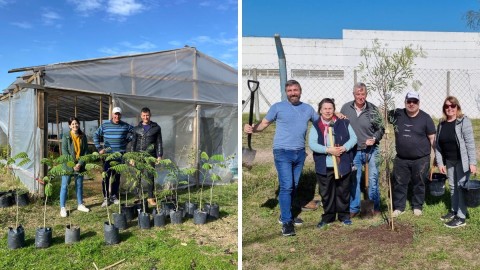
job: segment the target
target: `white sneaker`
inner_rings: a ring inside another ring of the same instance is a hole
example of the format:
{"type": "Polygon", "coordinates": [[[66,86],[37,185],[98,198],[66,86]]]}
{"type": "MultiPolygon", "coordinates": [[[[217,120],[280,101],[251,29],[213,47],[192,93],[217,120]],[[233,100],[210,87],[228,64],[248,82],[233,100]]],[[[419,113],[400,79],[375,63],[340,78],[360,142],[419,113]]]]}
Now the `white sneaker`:
{"type": "Polygon", "coordinates": [[[404,213],[404,211],[398,210],[394,210],[393,213],[393,217],[397,217],[404,213]]]}
{"type": "Polygon", "coordinates": [[[65,208],[66,207],[61,207],[60,214],[61,217],[67,217],[67,212],[65,208]]]}
{"type": "Polygon", "coordinates": [[[102,205],[101,206],[101,207],[105,207],[109,204],[108,199],[105,198],[103,201],[102,205]]]}
{"type": "Polygon", "coordinates": [[[413,212],[415,216],[421,216],[422,214],[422,210],[418,209],[414,209],[413,212]]]}
{"type": "Polygon", "coordinates": [[[117,205],[121,202],[117,199],[115,198],[114,197],[113,202],[116,206],[117,205]]]}
{"type": "Polygon", "coordinates": [[[91,210],[89,209],[87,207],[86,208],[84,204],[80,204],[79,206],[78,204],[77,210],[83,212],[88,212],[91,210]]]}

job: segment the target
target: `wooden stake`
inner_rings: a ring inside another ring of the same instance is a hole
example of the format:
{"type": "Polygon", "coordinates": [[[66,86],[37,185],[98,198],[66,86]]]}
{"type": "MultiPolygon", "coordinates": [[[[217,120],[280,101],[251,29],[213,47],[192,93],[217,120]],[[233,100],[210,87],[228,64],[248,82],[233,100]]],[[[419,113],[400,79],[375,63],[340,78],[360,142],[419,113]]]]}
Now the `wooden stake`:
{"type": "Polygon", "coordinates": [[[105,267],[100,270],[105,270],[113,267],[123,262],[124,261],[126,260],[124,259],[121,260],[111,265],[105,267]]]}
{"type": "MultiPolygon", "coordinates": [[[[340,179],[338,169],[337,159],[336,156],[332,155],[333,164],[334,168],[334,171],[335,179],[340,179]]],[[[328,127],[328,129],[329,139],[332,146],[334,146],[335,145],[333,135],[333,129],[332,127],[328,127]]]]}

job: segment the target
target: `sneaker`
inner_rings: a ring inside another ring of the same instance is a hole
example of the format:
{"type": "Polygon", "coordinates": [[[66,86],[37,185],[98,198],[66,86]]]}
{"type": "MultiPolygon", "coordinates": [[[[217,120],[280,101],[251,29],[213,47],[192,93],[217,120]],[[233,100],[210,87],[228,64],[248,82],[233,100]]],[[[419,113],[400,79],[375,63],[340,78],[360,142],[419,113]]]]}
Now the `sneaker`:
{"type": "Polygon", "coordinates": [[[312,200],[301,208],[303,212],[304,211],[313,211],[318,209],[321,204],[321,201],[317,200],[312,200]]]}
{"type": "Polygon", "coordinates": [[[398,210],[399,209],[393,211],[393,217],[398,217],[404,213],[404,211],[398,210]]]}
{"type": "Polygon", "coordinates": [[[461,227],[466,225],[465,219],[460,218],[457,216],[455,216],[452,220],[445,223],[445,226],[450,228],[454,228],[461,227]]]}
{"type": "Polygon", "coordinates": [[[84,204],[80,204],[79,206],[78,204],[77,210],[83,212],[88,212],[91,210],[87,208],[84,204]]]}
{"type": "Polygon", "coordinates": [[[282,235],[285,236],[293,236],[295,235],[295,231],[293,222],[287,222],[289,223],[284,223],[282,226],[282,235]]]}
{"type": "MultiPolygon", "coordinates": [[[[300,218],[296,217],[293,222],[295,226],[299,226],[303,225],[303,220],[300,218]]],[[[283,224],[283,222],[281,220],[281,215],[278,220],[279,224],[283,224]]]]}
{"type": "Polygon", "coordinates": [[[417,216],[421,216],[422,214],[422,210],[420,209],[414,209],[413,212],[414,215],[417,216]]]}
{"type": "Polygon", "coordinates": [[[65,207],[61,207],[60,214],[61,217],[67,217],[67,212],[65,207]]]}
{"type": "Polygon", "coordinates": [[[344,225],[348,226],[353,224],[353,222],[349,219],[344,220],[342,221],[343,225],[344,225]]]}
{"type": "Polygon", "coordinates": [[[325,228],[330,224],[324,221],[320,221],[317,225],[316,227],[319,229],[325,228]]]}
{"type": "Polygon", "coordinates": [[[112,195],[110,199],[111,203],[118,205],[120,202],[116,197],[115,194],[113,197],[112,195]]]}
{"type": "Polygon", "coordinates": [[[442,218],[440,218],[441,220],[446,222],[451,220],[452,219],[456,216],[456,213],[452,211],[449,211],[448,213],[440,217],[442,218]]]}
{"type": "Polygon", "coordinates": [[[103,201],[102,205],[101,206],[101,207],[105,207],[110,204],[109,200],[105,198],[103,201]]]}

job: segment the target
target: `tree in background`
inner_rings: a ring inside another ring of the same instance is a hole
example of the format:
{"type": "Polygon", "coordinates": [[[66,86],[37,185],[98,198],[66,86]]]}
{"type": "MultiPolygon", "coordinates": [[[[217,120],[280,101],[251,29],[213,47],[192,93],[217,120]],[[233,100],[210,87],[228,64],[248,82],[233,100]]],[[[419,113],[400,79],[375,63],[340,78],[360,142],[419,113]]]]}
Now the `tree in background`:
{"type": "MultiPolygon", "coordinates": [[[[408,85],[417,91],[422,84],[418,81],[413,80],[414,74],[413,70],[414,64],[414,60],[419,57],[427,57],[420,46],[414,49],[411,44],[393,52],[387,48],[389,44],[381,44],[376,38],[372,43],[372,47],[367,47],[361,50],[360,54],[364,59],[359,65],[359,70],[363,81],[367,86],[370,92],[374,92],[378,94],[380,100],[379,113],[375,120],[379,126],[385,127],[385,136],[382,141],[383,149],[381,152],[379,161],[380,165],[386,167],[383,176],[386,182],[389,192],[389,198],[387,201],[391,229],[394,230],[393,217],[392,192],[390,177],[390,167],[395,155],[393,144],[395,142],[389,136],[391,129],[388,125],[388,111],[395,108],[395,95],[401,93],[408,85]]],[[[396,128],[394,123],[393,128],[396,128]]]]}

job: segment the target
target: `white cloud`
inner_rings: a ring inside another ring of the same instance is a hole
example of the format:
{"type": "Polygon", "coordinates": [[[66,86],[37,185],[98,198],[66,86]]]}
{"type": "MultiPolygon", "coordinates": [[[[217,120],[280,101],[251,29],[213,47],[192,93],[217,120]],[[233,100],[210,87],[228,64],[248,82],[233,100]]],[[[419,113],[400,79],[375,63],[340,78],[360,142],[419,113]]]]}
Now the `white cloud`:
{"type": "Polygon", "coordinates": [[[199,2],[199,6],[204,7],[213,7],[218,10],[224,11],[237,8],[238,2],[237,0],[227,0],[229,1],[222,0],[218,1],[210,0],[207,0],[199,2]]]}
{"type": "Polygon", "coordinates": [[[26,22],[13,22],[9,24],[11,24],[11,25],[24,29],[31,29],[32,27],[32,25],[30,23],[26,22]]]}
{"type": "Polygon", "coordinates": [[[150,51],[151,51],[157,47],[156,45],[148,41],[145,41],[141,43],[137,44],[132,44],[131,42],[125,41],[119,43],[119,46],[111,47],[103,47],[98,50],[99,52],[110,55],[126,55],[144,53],[150,51]]]}
{"type": "Polygon", "coordinates": [[[42,13],[42,19],[44,24],[49,25],[54,25],[57,27],[60,25],[55,23],[62,18],[61,17],[58,13],[57,13],[53,11],[49,11],[47,10],[42,13]]]}
{"type": "Polygon", "coordinates": [[[179,41],[175,40],[173,41],[168,42],[168,44],[173,46],[175,47],[179,47],[183,45],[183,43],[179,41]]]}
{"type": "Polygon", "coordinates": [[[145,42],[135,45],[136,44],[132,44],[129,42],[124,42],[120,43],[121,45],[126,47],[128,48],[140,50],[147,51],[147,50],[151,50],[157,47],[156,45],[148,41],[145,41],[145,42]]]}
{"type": "Polygon", "coordinates": [[[192,38],[189,42],[189,43],[200,44],[209,44],[222,45],[226,45],[237,44],[237,38],[223,38],[225,37],[218,38],[214,38],[207,36],[199,36],[192,38]]]}
{"type": "Polygon", "coordinates": [[[71,4],[75,5],[75,9],[83,14],[88,16],[90,12],[96,11],[102,9],[104,0],[68,0],[68,2],[73,3],[71,4]]]}
{"type": "Polygon", "coordinates": [[[108,0],[107,12],[115,16],[129,16],[139,12],[143,10],[145,7],[144,5],[140,3],[135,0],[108,0]]]}

